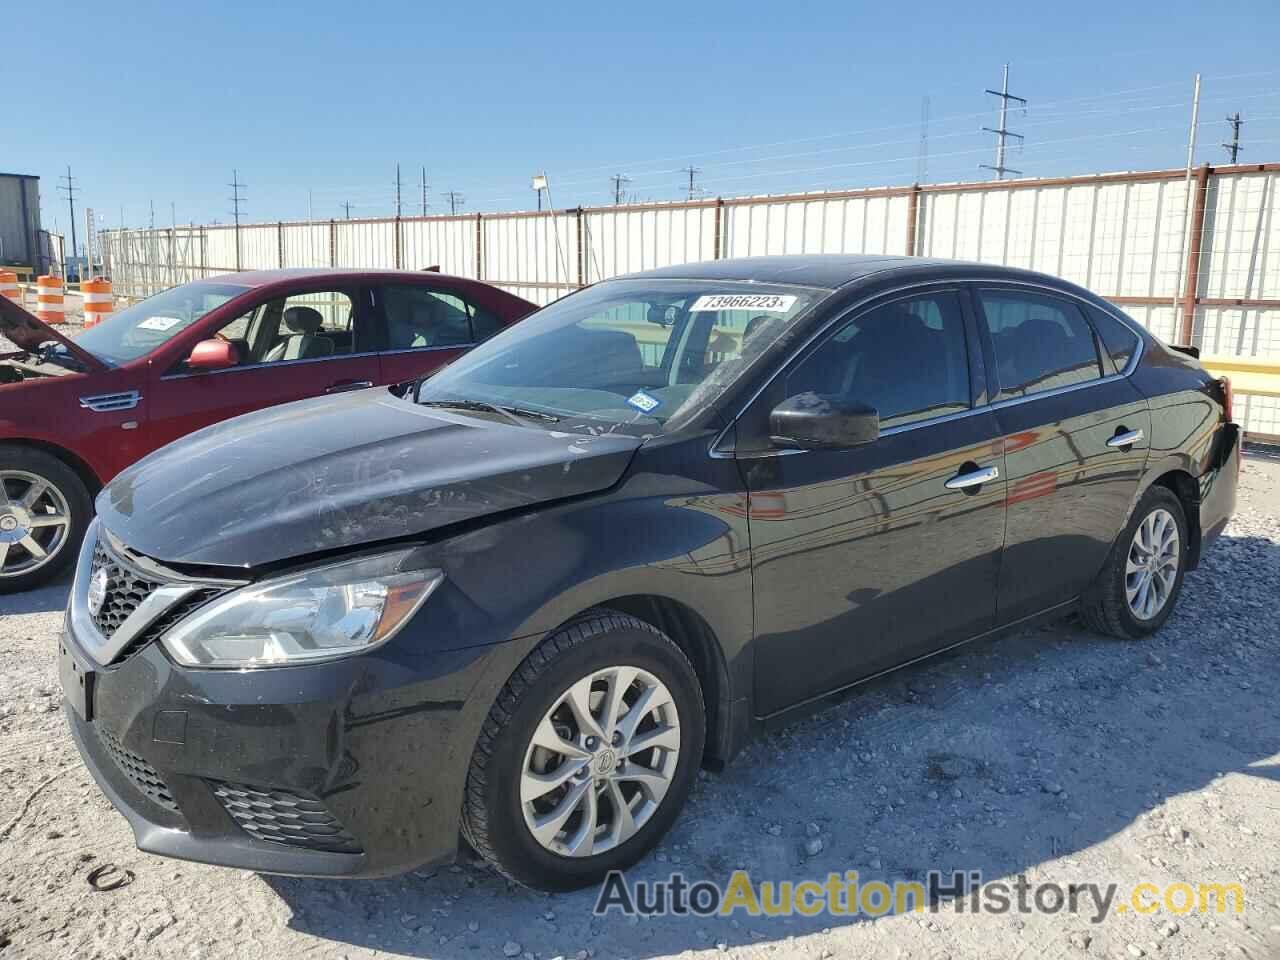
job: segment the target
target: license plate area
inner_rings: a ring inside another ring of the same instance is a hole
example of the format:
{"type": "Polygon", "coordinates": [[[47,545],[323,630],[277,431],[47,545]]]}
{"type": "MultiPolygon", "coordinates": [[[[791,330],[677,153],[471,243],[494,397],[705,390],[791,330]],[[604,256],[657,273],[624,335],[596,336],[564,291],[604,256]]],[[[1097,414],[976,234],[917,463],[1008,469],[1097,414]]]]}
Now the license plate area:
{"type": "Polygon", "coordinates": [[[66,640],[61,640],[59,647],[59,677],[65,699],[81,719],[88,722],[94,719],[93,711],[96,673],[82,662],[69,647],[66,640]]]}

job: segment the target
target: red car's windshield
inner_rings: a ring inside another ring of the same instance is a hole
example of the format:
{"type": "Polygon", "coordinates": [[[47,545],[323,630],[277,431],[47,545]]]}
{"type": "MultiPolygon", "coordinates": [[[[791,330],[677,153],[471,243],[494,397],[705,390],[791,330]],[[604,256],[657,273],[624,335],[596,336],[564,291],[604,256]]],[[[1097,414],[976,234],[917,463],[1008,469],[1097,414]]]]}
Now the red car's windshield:
{"type": "Polygon", "coordinates": [[[244,286],[213,281],[198,281],[165,291],[119,312],[100,324],[87,329],[76,338],[76,344],[107,363],[116,365],[134,360],[152,351],[201,319],[213,310],[247,291],[244,286]]]}

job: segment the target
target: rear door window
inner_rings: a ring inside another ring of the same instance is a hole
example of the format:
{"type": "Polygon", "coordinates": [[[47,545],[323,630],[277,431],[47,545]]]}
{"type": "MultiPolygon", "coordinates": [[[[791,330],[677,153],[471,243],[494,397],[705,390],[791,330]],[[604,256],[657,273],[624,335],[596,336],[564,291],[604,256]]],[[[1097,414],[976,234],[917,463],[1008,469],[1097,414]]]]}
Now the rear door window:
{"type": "Polygon", "coordinates": [[[501,327],[494,315],[455,293],[409,285],[387,285],[382,288],[382,300],[387,329],[387,349],[395,351],[466,346],[487,339],[501,327]]]}
{"type": "Polygon", "coordinates": [[[1088,307],[1089,315],[1117,372],[1124,372],[1137,349],[1139,341],[1138,335],[1123,323],[1105,311],[1094,307],[1088,307]]]}
{"type": "Polygon", "coordinates": [[[1000,388],[998,399],[1027,396],[1100,378],[1103,374],[1093,330],[1078,307],[1070,301],[1029,292],[994,289],[979,289],[977,299],[991,338],[1000,388]]]}

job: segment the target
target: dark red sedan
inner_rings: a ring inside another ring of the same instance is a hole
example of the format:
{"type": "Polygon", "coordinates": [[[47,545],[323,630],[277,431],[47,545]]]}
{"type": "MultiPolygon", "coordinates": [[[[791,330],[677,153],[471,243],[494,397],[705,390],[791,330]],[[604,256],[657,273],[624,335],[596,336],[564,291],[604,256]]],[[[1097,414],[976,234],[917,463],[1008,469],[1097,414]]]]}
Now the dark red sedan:
{"type": "Polygon", "coordinates": [[[0,594],[26,589],[51,578],[72,562],[92,513],[92,495],[122,469],[165,444],[208,425],[258,409],[300,399],[411,380],[428,373],[537,308],[532,303],[480,282],[434,273],[305,269],[227,274],[173,288],[126,309],[70,340],[10,301],[0,298],[0,594]]]}

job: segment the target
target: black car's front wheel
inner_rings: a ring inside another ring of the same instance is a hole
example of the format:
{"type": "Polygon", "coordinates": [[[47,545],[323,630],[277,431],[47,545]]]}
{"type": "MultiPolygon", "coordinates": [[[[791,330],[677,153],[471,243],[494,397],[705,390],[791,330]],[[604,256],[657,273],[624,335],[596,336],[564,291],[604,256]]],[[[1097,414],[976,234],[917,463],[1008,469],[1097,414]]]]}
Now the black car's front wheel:
{"type": "Polygon", "coordinates": [[[542,642],[515,671],[490,712],[472,758],[463,811],[463,832],[474,848],[505,875],[528,886],[549,890],[568,890],[599,882],[610,870],[627,868],[652,849],[674,820],[687,796],[701,760],[705,733],[705,713],[699,682],[687,658],[671,639],[644,621],[602,609],[576,620],[542,642]]]}
{"type": "Polygon", "coordinates": [[[1118,539],[1097,578],[1082,600],[1081,609],[1084,620],[1094,630],[1124,639],[1138,639],[1157,631],[1171,614],[1182,586],[1189,543],[1186,516],[1181,502],[1173,492],[1162,486],[1153,486],[1142,496],[1125,530],[1118,539]]]}

